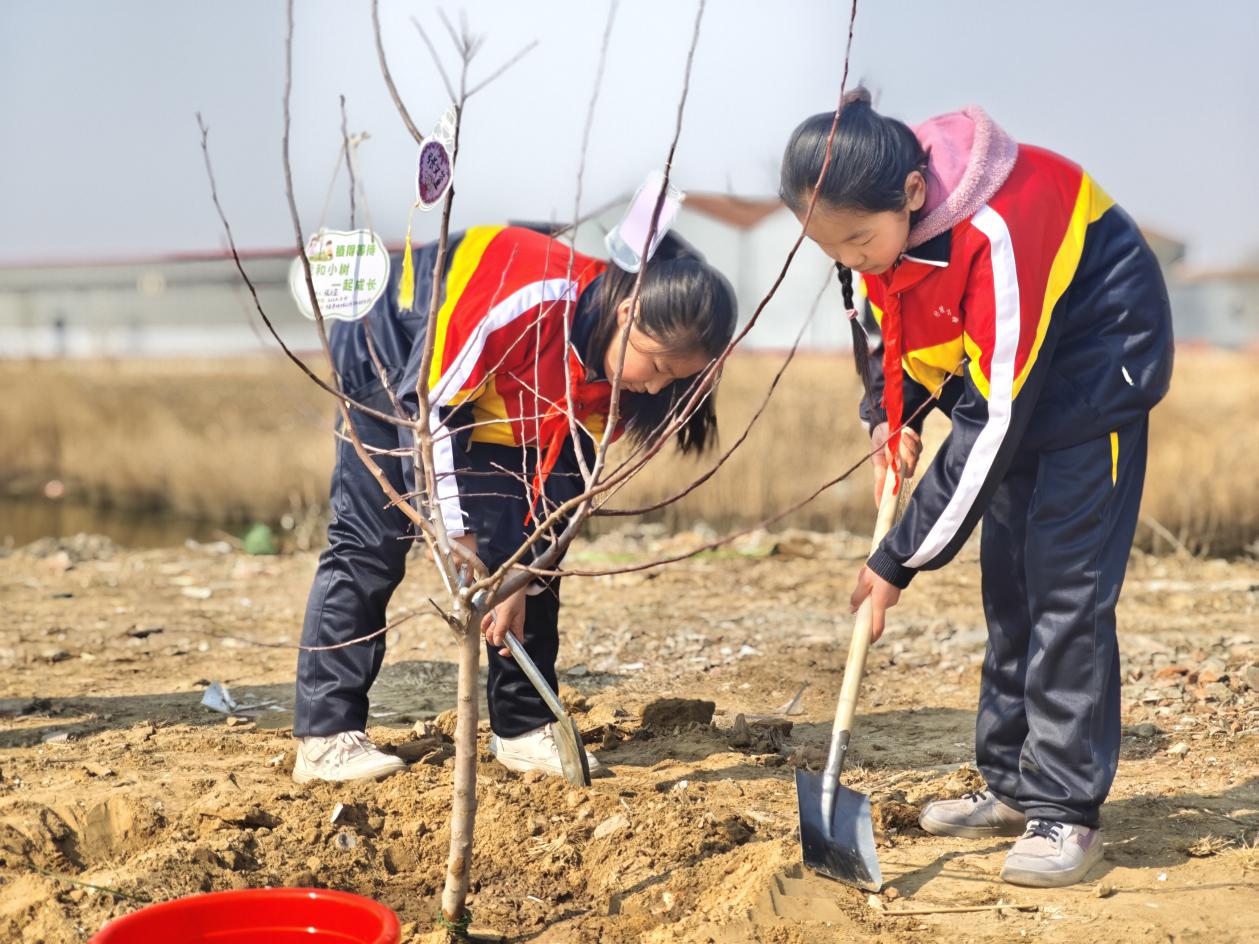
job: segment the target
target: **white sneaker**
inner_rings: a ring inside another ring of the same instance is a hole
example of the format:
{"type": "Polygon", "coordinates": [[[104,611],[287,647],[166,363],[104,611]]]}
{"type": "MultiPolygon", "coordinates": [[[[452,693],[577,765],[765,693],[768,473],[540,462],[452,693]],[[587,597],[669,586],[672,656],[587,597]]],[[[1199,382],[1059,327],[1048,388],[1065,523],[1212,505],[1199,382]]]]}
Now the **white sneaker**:
{"type": "MultiPolygon", "coordinates": [[[[552,728],[552,722],[515,738],[502,738],[494,734],[490,741],[490,750],[501,764],[511,770],[522,773],[533,770],[540,770],[548,774],[563,775],[562,767],[552,728]]],[[[593,755],[585,752],[592,777],[602,767],[593,755]]]]}
{"type": "Polygon", "coordinates": [[[296,783],[302,784],[315,780],[338,782],[381,779],[406,768],[406,763],[399,757],[381,752],[361,731],[351,731],[325,737],[312,736],[300,738],[292,777],[296,783]]]}
{"type": "Polygon", "coordinates": [[[1029,819],[1023,835],[1008,852],[1001,874],[1002,879],[1012,884],[1036,887],[1065,887],[1083,880],[1086,873],[1103,858],[1103,843],[1101,830],[1042,819],[1029,819]]]}

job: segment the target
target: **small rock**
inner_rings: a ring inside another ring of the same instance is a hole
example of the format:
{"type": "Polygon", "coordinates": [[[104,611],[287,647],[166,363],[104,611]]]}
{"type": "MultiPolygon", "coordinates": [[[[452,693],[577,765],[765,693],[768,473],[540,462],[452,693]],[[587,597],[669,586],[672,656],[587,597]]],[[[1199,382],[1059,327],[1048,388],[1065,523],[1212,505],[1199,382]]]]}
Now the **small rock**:
{"type": "Polygon", "coordinates": [[[222,861],[214,851],[204,846],[199,846],[192,851],[190,858],[191,862],[203,868],[221,868],[223,864],[222,861]]]}
{"type": "Polygon", "coordinates": [[[594,830],[592,835],[594,839],[601,839],[612,835],[624,829],[628,828],[630,824],[628,818],[622,814],[615,814],[597,825],[594,830]]]}
{"type": "Polygon", "coordinates": [[[894,887],[888,887],[883,893],[884,898],[890,901],[898,899],[900,896],[899,890],[893,886],[894,887]]]}
{"type": "Polygon", "coordinates": [[[566,670],[565,674],[570,677],[584,677],[590,674],[589,668],[584,664],[579,664],[566,670]]]}
{"type": "Polygon", "coordinates": [[[1095,897],[1103,899],[1112,896],[1115,892],[1115,888],[1108,884],[1100,884],[1095,888],[1094,893],[1095,897]]]}
{"type": "Polygon", "coordinates": [[[316,876],[313,872],[306,870],[303,870],[290,874],[285,880],[286,887],[307,888],[312,888],[317,887],[317,880],[316,876]]]}
{"type": "Polygon", "coordinates": [[[211,598],[213,594],[212,589],[205,587],[188,586],[182,588],[181,592],[183,596],[198,600],[207,600],[211,598]]]}
{"type": "Polygon", "coordinates": [[[546,779],[548,775],[544,770],[532,769],[525,772],[522,776],[523,781],[530,784],[540,782],[546,779]]]}
{"type": "Polygon", "coordinates": [[[1249,688],[1253,691],[1259,691],[1259,664],[1253,664],[1242,670],[1242,677],[1249,688]]]}
{"type": "Polygon", "coordinates": [[[1156,679],[1170,679],[1188,675],[1190,670],[1185,666],[1181,665],[1170,665],[1158,670],[1153,677],[1156,679]]]}
{"type": "Polygon", "coordinates": [[[47,734],[42,737],[41,742],[47,744],[58,744],[67,743],[71,740],[71,736],[69,732],[60,732],[47,734]]]}
{"type": "Polygon", "coordinates": [[[1190,748],[1188,744],[1184,742],[1178,742],[1167,749],[1166,754],[1173,756],[1184,757],[1190,752],[1190,748]]]}
{"type": "Polygon", "coordinates": [[[1138,725],[1135,730],[1136,736],[1143,738],[1153,738],[1158,732],[1157,728],[1153,723],[1146,722],[1138,725]]]}
{"type": "Polygon", "coordinates": [[[225,724],[229,727],[235,727],[247,724],[249,723],[249,719],[237,716],[233,716],[229,715],[225,720],[225,724]]]}
{"type": "Polygon", "coordinates": [[[66,660],[70,658],[70,654],[67,650],[60,648],[45,648],[40,651],[40,659],[50,663],[58,663],[66,660]]]}
{"type": "Polygon", "coordinates": [[[421,761],[434,752],[446,750],[448,743],[439,732],[433,735],[406,742],[398,746],[396,750],[396,755],[409,764],[421,761]]]}
{"type": "Polygon", "coordinates": [[[349,832],[343,831],[338,833],[334,836],[333,843],[339,850],[348,851],[355,849],[358,844],[358,840],[356,836],[349,832]]]}
{"type": "Polygon", "coordinates": [[[878,895],[870,894],[867,899],[867,903],[869,907],[877,911],[882,911],[886,909],[883,901],[878,895]]]}

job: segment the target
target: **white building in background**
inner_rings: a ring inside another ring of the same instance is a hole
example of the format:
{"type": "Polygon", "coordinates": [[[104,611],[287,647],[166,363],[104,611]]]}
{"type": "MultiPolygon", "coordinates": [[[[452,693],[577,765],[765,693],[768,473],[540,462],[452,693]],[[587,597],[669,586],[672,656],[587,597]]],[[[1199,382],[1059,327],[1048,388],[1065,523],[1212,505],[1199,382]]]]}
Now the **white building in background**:
{"type": "MultiPolygon", "coordinates": [[[[229,255],[214,253],[127,260],[0,265],[0,357],[227,355],[277,351],[229,255]]],[[[799,222],[777,199],[696,193],[688,195],[673,228],[730,278],[738,296],[741,326],[745,325],[775,280],[799,232],[799,222]]],[[[1259,268],[1192,272],[1183,268],[1184,244],[1148,229],[1146,234],[1167,274],[1178,341],[1244,348],[1259,344],[1259,268]]],[[[808,240],[803,241],[788,273],[743,344],[744,349],[787,349],[800,334],[802,350],[834,350],[851,344],[833,264],[808,240]]],[[[296,351],[312,351],[319,347],[314,325],[299,313],[287,288],[287,274],[294,249],[245,252],[243,262],[259,292],[261,302],[287,344],[296,351]]],[[[605,258],[603,237],[624,213],[623,201],[598,213],[580,227],[574,240],[580,251],[605,258]]]]}
{"type": "MultiPolygon", "coordinates": [[[[249,293],[229,254],[215,253],[110,261],[80,261],[0,266],[0,357],[108,357],[241,354],[278,349],[258,316],[249,293]]],[[[288,249],[247,253],[242,263],[258,289],[260,300],[287,344],[308,351],[318,345],[313,325],[299,313],[287,288],[287,272],[294,252],[288,249]]]]}

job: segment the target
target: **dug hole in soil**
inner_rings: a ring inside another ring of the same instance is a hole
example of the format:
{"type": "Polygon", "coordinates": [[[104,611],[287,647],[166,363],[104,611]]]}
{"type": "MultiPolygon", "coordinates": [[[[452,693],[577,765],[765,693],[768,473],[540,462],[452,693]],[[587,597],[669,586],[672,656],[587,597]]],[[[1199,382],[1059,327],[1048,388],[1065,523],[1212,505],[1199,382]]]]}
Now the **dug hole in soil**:
{"type": "MultiPolygon", "coordinates": [[[[945,840],[925,835],[915,824],[923,803],[980,786],[973,764],[974,707],[985,636],[974,553],[915,581],[871,655],[845,784],[872,796],[886,889],[877,897],[808,875],[799,864],[793,767],[821,765],[841,679],[849,621],[843,605],[864,550],[858,537],[800,534],[753,537],[729,553],[695,559],[665,571],[565,582],[560,679],[584,739],[612,774],[579,791],[557,778],[512,775],[482,753],[471,907],[476,931],[489,940],[637,942],[1003,941],[1026,938],[1062,942],[1252,941],[1259,916],[1259,565],[1137,556],[1131,566],[1120,612],[1124,680],[1124,735],[1119,776],[1104,814],[1107,859],[1081,886],[1058,890],[1015,889],[997,878],[1008,841],[945,840]],[[963,905],[1005,906],[971,913],[896,914],[963,905]],[[805,682],[798,715],[782,712],[805,682]]],[[[425,611],[435,588],[418,560],[390,612],[418,614],[390,634],[386,665],[374,691],[369,734],[412,764],[407,771],[377,784],[296,786],[290,781],[294,650],[315,555],[252,559],[217,545],[125,553],[102,541],[78,541],[15,552],[0,562],[0,698],[0,941],[83,942],[111,918],[153,901],[210,890],[281,885],[337,888],[371,897],[398,911],[407,942],[429,939],[444,874],[451,773],[447,710],[453,705],[455,649],[447,629],[425,611]],[[203,691],[214,680],[227,685],[239,708],[229,716],[200,707],[203,691]]],[[[701,543],[699,536],[627,532],[583,543],[569,561],[594,564],[651,556],[701,543]]]]}

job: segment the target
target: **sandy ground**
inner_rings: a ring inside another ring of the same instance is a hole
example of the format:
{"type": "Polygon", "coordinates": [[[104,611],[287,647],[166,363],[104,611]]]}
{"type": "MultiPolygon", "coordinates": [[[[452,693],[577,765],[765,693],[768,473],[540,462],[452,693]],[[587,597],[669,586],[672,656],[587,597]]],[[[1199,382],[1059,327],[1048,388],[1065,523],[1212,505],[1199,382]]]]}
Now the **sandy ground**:
{"type": "MultiPolygon", "coordinates": [[[[863,547],[855,537],[796,535],[747,541],[740,551],[698,559],[665,571],[566,582],[562,677],[590,745],[614,774],[582,792],[557,779],[519,778],[483,757],[472,906],[479,931],[514,941],[688,942],[965,941],[1253,941],[1259,914],[1259,563],[1135,558],[1121,606],[1125,724],[1120,773],[1105,813],[1106,861],[1075,889],[1038,891],[1007,886],[997,878],[1006,842],[929,838],[914,823],[923,802],[974,786],[972,728],[984,632],[973,549],[951,567],[917,580],[870,659],[847,784],[874,797],[887,888],[879,898],[801,872],[792,768],[820,762],[841,678],[848,619],[842,606],[863,547]],[[643,727],[642,708],[664,695],[712,700],[714,717],[669,733],[643,727]],[[898,916],[896,911],[1001,902],[1037,909],[898,916]],[[803,712],[784,723],[756,723],[787,702],[804,682],[803,712]]],[[[411,940],[431,930],[445,864],[449,749],[427,721],[453,704],[453,643],[424,603],[432,588],[418,562],[393,611],[419,614],[392,634],[386,666],[373,694],[372,736],[414,762],[407,772],[374,785],[297,787],[290,781],[293,649],[315,557],[249,558],[222,545],[133,553],[84,539],[11,554],[0,570],[0,941],[77,942],[140,903],[208,890],[276,885],[318,885],[366,894],[396,909],[411,940]],[[223,681],[242,705],[274,702],[227,718],[198,706],[210,681],[223,681]]],[[[698,538],[646,533],[587,542],[571,560],[594,565],[639,558],[698,538]]]]}

